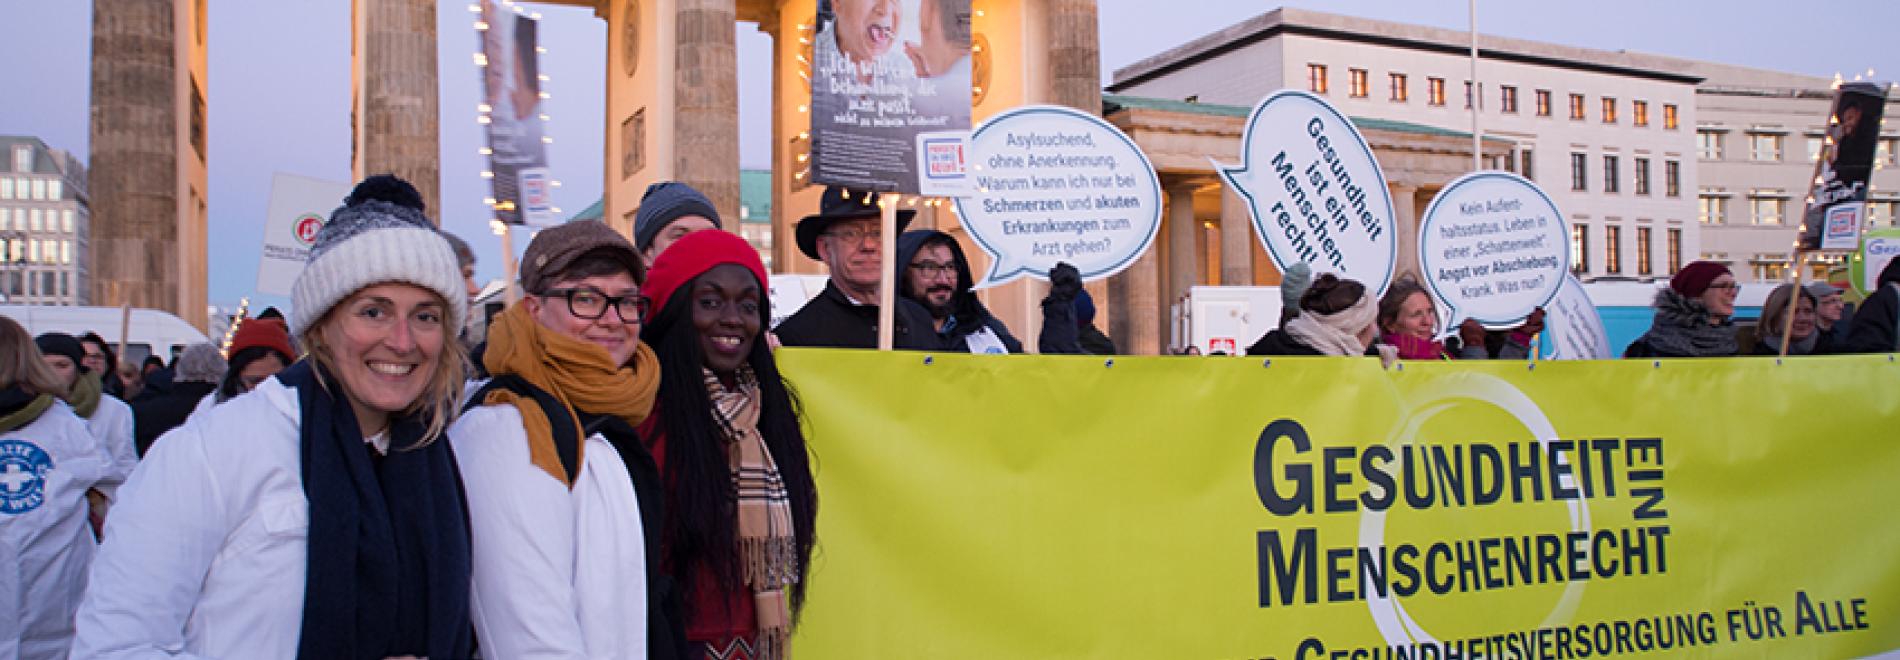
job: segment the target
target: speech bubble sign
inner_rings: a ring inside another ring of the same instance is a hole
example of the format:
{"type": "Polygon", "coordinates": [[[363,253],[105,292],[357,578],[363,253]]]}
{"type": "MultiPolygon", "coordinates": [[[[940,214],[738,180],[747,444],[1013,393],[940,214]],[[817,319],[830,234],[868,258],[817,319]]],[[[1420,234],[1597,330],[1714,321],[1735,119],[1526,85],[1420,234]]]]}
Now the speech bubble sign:
{"type": "Polygon", "coordinates": [[[1532,182],[1509,172],[1485,171],[1464,175],[1439,192],[1426,211],[1420,225],[1419,260],[1428,289],[1447,310],[1444,332],[1453,332],[1466,317],[1493,326],[1520,322],[1553,298],[1569,270],[1568,225],[1552,200],[1532,182]]]}
{"type": "Polygon", "coordinates": [[[1391,281],[1397,254],[1395,216],[1384,176],[1371,150],[1352,122],[1324,99],[1303,91],[1283,90],[1268,96],[1254,108],[1244,132],[1241,166],[1214,164],[1222,179],[1247,202],[1257,236],[1282,273],[1294,263],[1307,262],[1316,274],[1327,272],[1358,281],[1382,296],[1391,281]]]}
{"type": "Polygon", "coordinates": [[[1085,282],[1113,276],[1134,263],[1153,244],[1161,221],[1161,192],[1152,164],[1129,137],[1103,119],[1065,106],[1020,106],[990,117],[971,134],[971,149],[977,194],[956,199],[959,217],[977,245],[991,257],[991,266],[974,288],[1000,285],[1024,276],[1045,277],[1058,262],[1074,264],[1085,282]]]}
{"type": "Polygon", "coordinates": [[[1545,355],[1546,359],[1565,360],[1614,359],[1614,354],[1601,317],[1583,285],[1574,275],[1566,273],[1555,295],[1545,306],[1545,337],[1550,347],[1545,355]]]}
{"type": "Polygon", "coordinates": [[[1900,254],[1900,229],[1885,228],[1867,231],[1862,238],[1860,252],[1857,258],[1851,261],[1849,266],[1851,283],[1862,297],[1869,296],[1879,289],[1878,277],[1890,261],[1900,254]]]}

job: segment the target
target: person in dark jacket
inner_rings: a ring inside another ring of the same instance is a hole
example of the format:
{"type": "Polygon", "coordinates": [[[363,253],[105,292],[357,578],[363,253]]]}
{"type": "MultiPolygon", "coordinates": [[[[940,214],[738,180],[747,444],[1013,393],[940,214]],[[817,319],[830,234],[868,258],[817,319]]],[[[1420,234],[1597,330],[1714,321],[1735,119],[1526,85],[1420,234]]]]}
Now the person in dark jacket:
{"type": "Polygon", "coordinates": [[[1817,331],[1821,334],[1821,339],[1837,349],[1846,343],[1851,324],[1852,314],[1847,308],[1842,296],[1845,290],[1827,282],[1814,282],[1806,286],[1807,292],[1814,297],[1816,304],[1815,310],[1817,331]]]}
{"type": "Polygon", "coordinates": [[[1658,291],[1654,301],[1655,316],[1651,329],[1625,349],[1624,358],[1695,357],[1725,357],[1738,355],[1739,350],[1732,318],[1739,286],[1728,267],[1709,261],[1696,261],[1682,268],[1671,280],[1668,287],[1658,291]]]}
{"type": "Polygon", "coordinates": [[[667,512],[663,532],[663,568],[683,584],[687,657],[696,660],[723,658],[779,659],[791,656],[787,647],[804,596],[815,538],[818,497],[799,413],[789,384],[781,376],[763,331],[770,317],[767,276],[756,250],[736,235],[720,231],[703,231],[684,236],[656,259],[643,290],[656,310],[641,336],[658,354],[661,376],[654,412],[640,430],[665,475],[667,512]]]}
{"type": "Polygon", "coordinates": [[[1756,332],[1758,339],[1751,352],[1758,356],[1777,356],[1781,353],[1783,327],[1790,328],[1788,355],[1823,355],[1833,352],[1833,343],[1817,328],[1816,299],[1808,289],[1791,284],[1782,284],[1772,291],[1764,303],[1756,332]],[[1789,302],[1795,291],[1801,292],[1791,325],[1788,324],[1789,302]]]}
{"type": "Polygon", "coordinates": [[[139,456],[143,458],[157,438],[183,424],[201,401],[214,392],[227,370],[227,364],[215,346],[207,343],[189,345],[176,361],[174,381],[165,392],[133,403],[135,447],[139,456]]]}
{"type": "Polygon", "coordinates": [[[991,314],[973,291],[974,281],[967,259],[956,240],[946,233],[933,230],[918,230],[905,233],[898,238],[897,263],[901,269],[899,294],[924,306],[932,316],[934,329],[946,350],[976,353],[1023,353],[1023,347],[1002,322],[991,314]]]}
{"type": "Polygon", "coordinates": [[[1076,325],[1078,329],[1078,339],[1083,352],[1092,355],[1115,355],[1119,353],[1111,338],[1094,325],[1096,310],[1092,296],[1085,288],[1077,292],[1074,303],[1076,325]]]}
{"type": "MultiPolygon", "coordinates": [[[[774,329],[783,346],[877,348],[880,285],[882,270],[880,211],[873,194],[832,185],[824,192],[820,213],[803,218],[796,226],[796,242],[803,255],[826,263],[831,275],[824,290],[774,329]]],[[[893,346],[900,349],[935,350],[943,347],[933,332],[930,314],[916,302],[897,296],[894,312],[893,346]]],[[[895,227],[900,233],[916,213],[911,210],[898,210],[895,227]]]]}
{"type": "Polygon", "coordinates": [[[1893,259],[1883,268],[1877,280],[1879,288],[1868,296],[1855,313],[1845,345],[1841,348],[1841,352],[1854,353],[1876,353],[1900,351],[1900,259],[1893,259]]]}
{"type": "Polygon", "coordinates": [[[1361,283],[1326,273],[1317,277],[1301,296],[1299,314],[1286,322],[1284,327],[1269,331],[1247,349],[1248,355],[1338,356],[1378,355],[1389,352],[1396,356],[1396,349],[1376,345],[1378,305],[1368,289],[1361,283]]]}

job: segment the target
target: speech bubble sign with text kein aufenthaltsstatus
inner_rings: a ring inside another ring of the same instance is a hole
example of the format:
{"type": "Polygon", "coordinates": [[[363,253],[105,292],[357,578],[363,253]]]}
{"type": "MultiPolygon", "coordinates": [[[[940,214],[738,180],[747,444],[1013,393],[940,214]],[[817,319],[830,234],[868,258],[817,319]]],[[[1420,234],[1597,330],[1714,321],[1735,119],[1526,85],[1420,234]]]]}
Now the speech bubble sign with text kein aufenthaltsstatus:
{"type": "Polygon", "coordinates": [[[975,288],[997,286],[1024,276],[1045,277],[1058,262],[1072,263],[1086,282],[1119,274],[1152,246],[1161,221],[1160,187],[1151,163],[1130,138],[1099,117],[1061,106],[1024,106],[1000,113],[987,120],[972,133],[971,148],[977,194],[956,199],[962,224],[991,260],[975,288]]]}
{"type": "Polygon", "coordinates": [[[1468,174],[1452,182],[1435,197],[1420,223],[1419,261],[1428,289],[1448,311],[1442,332],[1451,333],[1466,317],[1494,327],[1523,320],[1554,297],[1569,268],[1568,226],[1554,203],[1534,183],[1509,172],[1485,171],[1468,174]]]}
{"type": "Polygon", "coordinates": [[[1358,281],[1381,296],[1392,280],[1397,251],[1393,209],[1385,179],[1372,151],[1351,121],[1322,98],[1303,91],[1283,90],[1268,96],[1255,107],[1244,132],[1241,166],[1214,163],[1223,180],[1247,201],[1258,238],[1281,272],[1294,263],[1307,262],[1316,274],[1329,272],[1358,281]]]}

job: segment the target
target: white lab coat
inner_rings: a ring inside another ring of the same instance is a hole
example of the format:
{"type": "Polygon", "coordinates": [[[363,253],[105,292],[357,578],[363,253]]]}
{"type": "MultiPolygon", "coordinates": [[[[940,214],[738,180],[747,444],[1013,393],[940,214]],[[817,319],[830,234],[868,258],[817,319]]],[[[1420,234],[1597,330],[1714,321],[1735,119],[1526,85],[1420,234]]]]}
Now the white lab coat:
{"type": "Polygon", "coordinates": [[[73,658],[288,658],[295,657],[301,630],[307,552],[308,508],[300,477],[299,405],[296,391],[271,378],[248,394],[231,400],[165,434],[152,447],[123,489],[108,521],[89,589],[78,613],[73,658]]]}
{"type": "Polygon", "coordinates": [[[85,420],[87,428],[103,445],[105,451],[112,461],[113,473],[113,483],[98,489],[110,499],[115,498],[117,485],[127,479],[139,461],[134,444],[134,413],[128,404],[111,395],[101,394],[93,415],[85,420]]]}
{"type": "Polygon", "coordinates": [[[646,658],[648,603],[644,538],[638,500],[626,466],[610,442],[597,433],[587,439],[582,454],[582,467],[571,490],[531,462],[519,411],[511,405],[473,406],[448,430],[467,492],[473,555],[472,618],[486,658],[646,658]]]}
{"type": "MultiPolygon", "coordinates": [[[[0,563],[0,572],[13,572],[0,579],[0,597],[15,600],[16,607],[0,608],[0,617],[12,620],[0,626],[0,632],[10,628],[16,633],[19,659],[65,658],[73,637],[73,617],[86,586],[88,568],[94,556],[95,542],[88,520],[89,508],[84,493],[113,479],[113,463],[79,417],[63,402],[56,402],[31,423],[0,435],[0,543],[18,555],[17,561],[0,563]]],[[[8,643],[0,639],[0,649],[8,643]]]]}

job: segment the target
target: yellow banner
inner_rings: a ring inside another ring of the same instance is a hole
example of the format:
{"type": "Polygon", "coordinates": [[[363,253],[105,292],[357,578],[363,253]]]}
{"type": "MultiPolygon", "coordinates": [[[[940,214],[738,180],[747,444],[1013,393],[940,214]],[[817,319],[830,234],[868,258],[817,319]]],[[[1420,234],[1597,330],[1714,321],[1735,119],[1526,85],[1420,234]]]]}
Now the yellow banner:
{"type": "Polygon", "coordinates": [[[785,349],[780,357],[805,406],[820,495],[818,549],[794,651],[807,658],[1587,658],[1655,653],[1686,656],[1853,657],[1900,649],[1900,511],[1891,506],[1900,460],[1900,368],[1890,356],[1680,361],[1407,363],[1388,371],[1371,359],[991,357],[785,349]]]}

